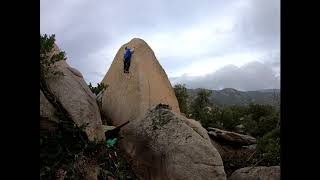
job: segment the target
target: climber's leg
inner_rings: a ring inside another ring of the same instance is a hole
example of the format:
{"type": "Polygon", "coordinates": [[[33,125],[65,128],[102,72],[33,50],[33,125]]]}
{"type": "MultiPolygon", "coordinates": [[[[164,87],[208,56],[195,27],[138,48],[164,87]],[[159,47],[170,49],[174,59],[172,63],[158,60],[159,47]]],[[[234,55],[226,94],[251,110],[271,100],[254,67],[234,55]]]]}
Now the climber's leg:
{"type": "Polygon", "coordinates": [[[126,72],[129,73],[130,64],[131,60],[129,57],[127,61],[126,72]]]}
{"type": "Polygon", "coordinates": [[[126,73],[127,72],[128,60],[129,59],[125,59],[124,62],[124,73],[126,73]]]}
{"type": "Polygon", "coordinates": [[[125,74],[126,65],[126,62],[124,58],[123,61],[123,70],[125,74]]]}

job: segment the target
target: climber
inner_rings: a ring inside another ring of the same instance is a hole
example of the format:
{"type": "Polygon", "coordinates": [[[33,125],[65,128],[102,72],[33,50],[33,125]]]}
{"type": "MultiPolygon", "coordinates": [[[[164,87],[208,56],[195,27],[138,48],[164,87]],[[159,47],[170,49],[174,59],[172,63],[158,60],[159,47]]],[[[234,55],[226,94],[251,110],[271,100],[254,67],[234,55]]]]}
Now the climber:
{"type": "Polygon", "coordinates": [[[124,63],[124,73],[129,73],[129,69],[130,65],[131,57],[134,51],[134,48],[130,49],[132,48],[129,48],[125,47],[124,60],[123,59],[124,63]]]}

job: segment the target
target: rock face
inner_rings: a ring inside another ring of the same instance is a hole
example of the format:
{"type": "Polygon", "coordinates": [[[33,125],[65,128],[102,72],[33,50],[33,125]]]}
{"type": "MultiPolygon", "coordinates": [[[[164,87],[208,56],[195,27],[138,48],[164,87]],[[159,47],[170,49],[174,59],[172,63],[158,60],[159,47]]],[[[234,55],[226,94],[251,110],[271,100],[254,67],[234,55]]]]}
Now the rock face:
{"type": "Polygon", "coordinates": [[[98,93],[97,97],[96,95],[96,99],[100,112],[102,108],[102,98],[104,91],[100,91],[102,92],[98,93]]]}
{"type": "Polygon", "coordinates": [[[228,179],[231,180],[280,180],[280,166],[273,166],[269,167],[248,167],[239,169],[234,172],[228,179]]]}
{"type": "MultiPolygon", "coordinates": [[[[79,71],[69,66],[66,61],[62,60],[55,63],[55,69],[63,73],[65,76],[50,76],[47,80],[48,87],[49,87],[54,95],[67,111],[77,126],[79,126],[89,123],[85,131],[90,141],[95,139],[100,141],[105,139],[99,109],[97,104],[95,95],[91,91],[79,71]]],[[[54,52],[58,51],[56,46],[54,52]]],[[[41,97],[41,91],[40,94],[41,97]]]]}
{"type": "Polygon", "coordinates": [[[120,141],[120,145],[123,149],[126,155],[127,160],[131,163],[136,175],[141,179],[155,180],[160,179],[179,179],[183,180],[200,179],[226,179],[226,175],[224,171],[222,160],[218,152],[211,143],[208,135],[205,129],[197,122],[191,119],[188,119],[179,113],[167,109],[155,107],[148,110],[144,118],[133,120],[120,131],[120,136],[123,137],[120,141]]]}
{"type": "Polygon", "coordinates": [[[129,120],[130,121],[144,115],[149,108],[160,103],[171,105],[173,112],[180,112],[178,102],[176,98],[172,87],[164,71],[156,58],[154,53],[147,43],[141,39],[133,38],[129,43],[125,44],[119,49],[107,73],[102,81],[102,83],[109,85],[102,97],[102,113],[111,119],[113,124],[117,126],[129,120]],[[131,58],[130,73],[123,73],[123,54],[126,46],[135,50],[131,58]]]}
{"type": "Polygon", "coordinates": [[[40,89],[40,131],[48,131],[53,132],[57,128],[56,123],[58,122],[58,118],[55,114],[55,109],[52,105],[47,99],[44,95],[42,91],[40,89]]]}
{"type": "Polygon", "coordinates": [[[256,144],[256,139],[253,137],[247,135],[239,134],[234,132],[226,131],[215,128],[208,127],[209,132],[208,133],[210,137],[211,137],[217,141],[223,142],[227,143],[231,145],[244,146],[249,145],[256,144]]]}

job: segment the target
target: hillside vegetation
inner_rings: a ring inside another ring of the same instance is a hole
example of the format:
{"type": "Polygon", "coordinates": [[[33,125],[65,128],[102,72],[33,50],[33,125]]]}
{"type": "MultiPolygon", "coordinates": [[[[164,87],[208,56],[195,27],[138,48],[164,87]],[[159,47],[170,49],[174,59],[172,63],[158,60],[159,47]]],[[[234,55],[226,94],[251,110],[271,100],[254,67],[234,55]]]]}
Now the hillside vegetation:
{"type": "Polygon", "coordinates": [[[261,166],[267,166],[280,165],[280,119],[279,102],[274,102],[276,106],[268,104],[262,104],[250,102],[244,103],[241,98],[253,97],[258,94],[267,93],[266,96],[272,96],[272,92],[242,92],[231,89],[227,89],[219,91],[215,91],[203,89],[191,90],[186,89],[185,85],[179,84],[174,86],[175,93],[177,97],[181,111],[189,118],[195,119],[201,123],[203,127],[207,128],[212,127],[243,134],[251,135],[257,139],[257,150],[254,156],[249,161],[237,162],[224,162],[226,169],[228,165],[238,166],[237,168],[260,165],[261,166]],[[230,106],[230,101],[239,102],[237,105],[231,105],[230,106]],[[220,100],[219,104],[216,103],[215,98],[220,100]],[[221,104],[229,104],[228,106],[221,106],[221,104]]]}

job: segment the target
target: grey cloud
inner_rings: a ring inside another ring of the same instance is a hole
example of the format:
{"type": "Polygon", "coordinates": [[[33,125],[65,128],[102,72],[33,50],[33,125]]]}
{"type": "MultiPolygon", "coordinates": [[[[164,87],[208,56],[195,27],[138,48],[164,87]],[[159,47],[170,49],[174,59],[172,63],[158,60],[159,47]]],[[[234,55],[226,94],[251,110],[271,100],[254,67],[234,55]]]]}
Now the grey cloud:
{"type": "Polygon", "coordinates": [[[189,88],[206,88],[211,89],[234,88],[240,90],[255,90],[259,89],[280,88],[280,81],[279,77],[277,77],[270,64],[266,64],[261,62],[256,61],[247,64],[241,67],[238,67],[233,65],[229,65],[222,68],[213,73],[204,76],[194,77],[188,77],[184,76],[171,79],[171,83],[175,84],[179,83],[184,84],[189,88]]]}
{"type": "Polygon", "coordinates": [[[236,36],[242,39],[242,42],[246,43],[250,46],[265,49],[275,48],[278,49],[280,48],[280,0],[249,0],[249,6],[248,6],[240,11],[237,21],[237,26],[235,26],[235,31],[237,32],[236,36]]]}
{"type": "MultiPolygon", "coordinates": [[[[207,53],[186,57],[188,52],[184,55],[178,54],[174,56],[164,54],[156,54],[160,62],[168,74],[174,73],[176,71],[182,71],[185,65],[208,57],[212,58],[229,54],[243,52],[260,52],[271,57],[273,52],[280,49],[280,42],[279,38],[280,34],[280,6],[278,0],[250,0],[246,1],[248,6],[233,13],[232,7],[241,1],[235,0],[229,0],[225,1],[215,0],[204,0],[195,2],[194,0],[177,1],[173,0],[157,0],[151,1],[147,0],[127,1],[123,0],[113,1],[89,0],[77,0],[59,1],[41,0],[41,8],[40,6],[41,20],[40,29],[41,33],[56,34],[57,43],[62,50],[66,51],[69,63],[76,68],[80,70],[88,82],[92,82],[96,83],[101,81],[101,75],[106,73],[108,65],[112,61],[115,54],[109,53],[106,57],[102,56],[95,56],[95,59],[88,55],[102,51],[106,46],[115,46],[126,37],[131,38],[138,35],[142,38],[147,37],[152,37],[153,34],[175,32],[180,33],[204,20],[208,20],[208,23],[214,23],[222,17],[230,14],[237,15],[233,30],[228,31],[218,28],[214,30],[219,36],[227,35],[223,42],[215,44],[211,47],[203,47],[208,49],[207,53]]],[[[223,86],[230,85],[233,81],[237,87],[241,86],[240,82],[236,81],[237,77],[229,77],[224,71],[238,73],[238,77],[255,82],[254,78],[245,76],[253,75],[241,71],[242,68],[229,67],[214,74],[221,78],[209,78],[210,74],[198,82],[192,81],[193,85],[203,85],[205,80],[214,80],[223,86]]],[[[246,68],[252,69],[256,69],[264,73],[271,73],[268,75],[273,77],[274,69],[279,69],[280,58],[269,57],[264,60],[263,65],[266,69],[273,68],[272,73],[266,70],[258,65],[246,68]]],[[[244,88],[250,88],[263,86],[260,84],[247,84],[244,81],[244,88]]],[[[274,83],[267,78],[261,75],[269,83],[274,83]]],[[[120,47],[113,47],[117,50],[120,47]]]]}

